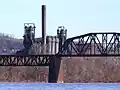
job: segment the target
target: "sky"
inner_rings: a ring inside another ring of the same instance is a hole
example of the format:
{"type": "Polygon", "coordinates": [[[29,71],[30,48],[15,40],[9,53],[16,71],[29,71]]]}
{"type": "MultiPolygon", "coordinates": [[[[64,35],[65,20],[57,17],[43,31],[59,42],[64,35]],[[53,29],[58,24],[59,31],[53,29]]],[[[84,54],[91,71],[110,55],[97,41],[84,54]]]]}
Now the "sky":
{"type": "Polygon", "coordinates": [[[77,36],[88,33],[93,32],[120,32],[120,0],[0,0],[0,32],[2,33],[6,33],[14,35],[14,37],[19,38],[23,38],[24,30],[24,23],[35,23],[36,27],[36,37],[41,37],[41,5],[44,4],[46,5],[46,31],[47,35],[56,35],[58,26],[65,26],[65,27],[67,30],[67,34],[68,38],[71,37],[77,36]]]}

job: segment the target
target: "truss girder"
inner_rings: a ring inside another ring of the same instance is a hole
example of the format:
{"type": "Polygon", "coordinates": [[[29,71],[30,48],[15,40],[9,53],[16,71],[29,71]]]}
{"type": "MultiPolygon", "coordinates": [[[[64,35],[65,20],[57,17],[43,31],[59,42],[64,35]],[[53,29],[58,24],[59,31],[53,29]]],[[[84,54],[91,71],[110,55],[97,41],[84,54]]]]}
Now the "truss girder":
{"type": "Polygon", "coordinates": [[[120,56],[120,33],[90,33],[83,35],[67,39],[64,43],[62,47],[62,51],[61,51],[54,55],[32,55],[24,56],[26,55],[21,56],[15,55],[0,55],[0,66],[49,66],[50,64],[50,59],[51,61],[53,56],[54,56],[58,57],[56,56],[62,57],[75,56],[79,57],[77,56],[94,56],[92,57],[97,56],[120,56]]]}
{"type": "Polygon", "coordinates": [[[22,56],[8,55],[0,55],[0,66],[49,66],[49,62],[51,57],[48,55],[36,55],[22,56]]]}
{"type": "Polygon", "coordinates": [[[112,56],[110,55],[114,56],[118,55],[119,57],[120,53],[120,33],[90,33],[83,35],[67,39],[62,47],[62,51],[60,52],[58,53],[62,55],[74,56],[72,55],[81,56],[87,56],[85,55],[91,56],[89,55],[94,56],[107,56],[105,55],[112,56]]]}

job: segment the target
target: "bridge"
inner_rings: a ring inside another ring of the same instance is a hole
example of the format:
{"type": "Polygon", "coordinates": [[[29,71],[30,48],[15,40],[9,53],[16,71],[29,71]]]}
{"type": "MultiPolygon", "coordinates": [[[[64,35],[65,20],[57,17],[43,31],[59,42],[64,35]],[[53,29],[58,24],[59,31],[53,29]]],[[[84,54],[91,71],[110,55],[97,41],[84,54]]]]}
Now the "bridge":
{"type": "Polygon", "coordinates": [[[49,82],[57,82],[59,70],[60,68],[61,58],[64,57],[83,57],[88,56],[92,57],[101,56],[105,57],[112,56],[120,56],[120,44],[119,46],[120,38],[120,33],[110,32],[106,32],[108,33],[90,33],[74,37],[70,38],[67,39],[61,47],[61,52],[60,50],[57,54],[51,55],[53,54],[45,55],[47,54],[35,55],[0,55],[0,66],[49,66],[49,82]]]}
{"type": "Polygon", "coordinates": [[[74,57],[74,56],[78,57],[93,56],[93,57],[100,56],[104,56],[102,57],[109,56],[120,56],[120,33],[110,32],[105,33],[101,32],[103,33],[90,33],[74,37],[70,38],[67,39],[62,46],[61,51],[60,51],[56,54],[49,54],[33,55],[0,55],[0,66],[48,66],[50,65],[50,61],[52,57],[74,57]]]}
{"type": "Polygon", "coordinates": [[[61,55],[72,56],[119,56],[120,54],[120,33],[112,32],[104,32],[100,33],[90,33],[74,37],[67,39],[62,47],[62,51],[58,53],[61,55]]]}
{"type": "MultiPolygon", "coordinates": [[[[57,53],[51,53],[50,49],[51,50],[55,48],[49,48],[49,53],[45,53],[46,38],[45,33],[46,33],[45,26],[45,7],[43,4],[42,9],[42,40],[41,44],[44,48],[41,54],[34,55],[32,54],[28,54],[28,51],[35,42],[36,44],[35,37],[35,26],[36,25],[32,24],[34,26],[24,26],[25,30],[24,39],[23,44],[25,48],[25,50],[21,51],[19,51],[23,53],[22,54],[10,55],[0,55],[0,66],[49,66],[49,71],[48,82],[56,83],[59,77],[60,66],[62,58],[63,57],[87,57],[85,56],[93,57],[102,56],[100,57],[116,56],[120,56],[120,33],[112,32],[93,33],[90,33],[74,37],[66,39],[66,29],[63,28],[65,27],[59,27],[57,31],[57,39],[59,39],[59,46],[55,47],[57,48],[56,51],[57,53]],[[59,49],[58,52],[57,51],[57,49],[59,49]],[[24,51],[24,53],[22,52],[24,51]]],[[[50,45],[52,44],[48,43],[50,47],[50,45]]],[[[27,25],[29,25],[28,23],[27,25]]]]}

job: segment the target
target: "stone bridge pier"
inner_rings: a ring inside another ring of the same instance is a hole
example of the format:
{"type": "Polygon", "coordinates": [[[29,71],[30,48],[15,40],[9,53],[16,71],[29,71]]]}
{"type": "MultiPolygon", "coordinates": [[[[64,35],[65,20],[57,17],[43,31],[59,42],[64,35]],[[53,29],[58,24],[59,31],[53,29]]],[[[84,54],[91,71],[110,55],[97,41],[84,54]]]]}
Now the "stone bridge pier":
{"type": "Polygon", "coordinates": [[[62,59],[61,61],[62,58],[58,56],[53,56],[52,58],[51,56],[50,62],[49,71],[48,82],[51,83],[63,83],[64,82],[63,78],[63,74],[62,63],[62,59]]]}

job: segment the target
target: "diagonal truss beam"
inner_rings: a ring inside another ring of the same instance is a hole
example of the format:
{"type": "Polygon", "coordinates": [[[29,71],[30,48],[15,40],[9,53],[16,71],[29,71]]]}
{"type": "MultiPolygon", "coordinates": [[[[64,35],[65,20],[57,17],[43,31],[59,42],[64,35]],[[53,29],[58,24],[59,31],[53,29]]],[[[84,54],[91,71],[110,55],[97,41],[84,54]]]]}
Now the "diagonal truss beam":
{"type": "Polygon", "coordinates": [[[116,33],[112,32],[114,33],[90,33],[83,35],[67,39],[64,44],[62,48],[62,51],[58,53],[60,54],[58,55],[76,56],[119,56],[120,54],[120,33],[116,33]]]}
{"type": "Polygon", "coordinates": [[[90,33],[83,35],[67,39],[62,47],[62,51],[59,51],[57,54],[53,55],[32,55],[24,56],[26,55],[21,56],[15,55],[0,55],[0,66],[49,66],[50,64],[50,60],[52,60],[52,57],[55,56],[61,57],[78,56],[76,57],[83,56],[93,56],[91,57],[100,56],[120,56],[120,33],[90,33]]]}
{"type": "Polygon", "coordinates": [[[53,56],[45,55],[35,55],[23,56],[9,55],[0,55],[0,66],[49,66],[50,58],[53,56]]]}

